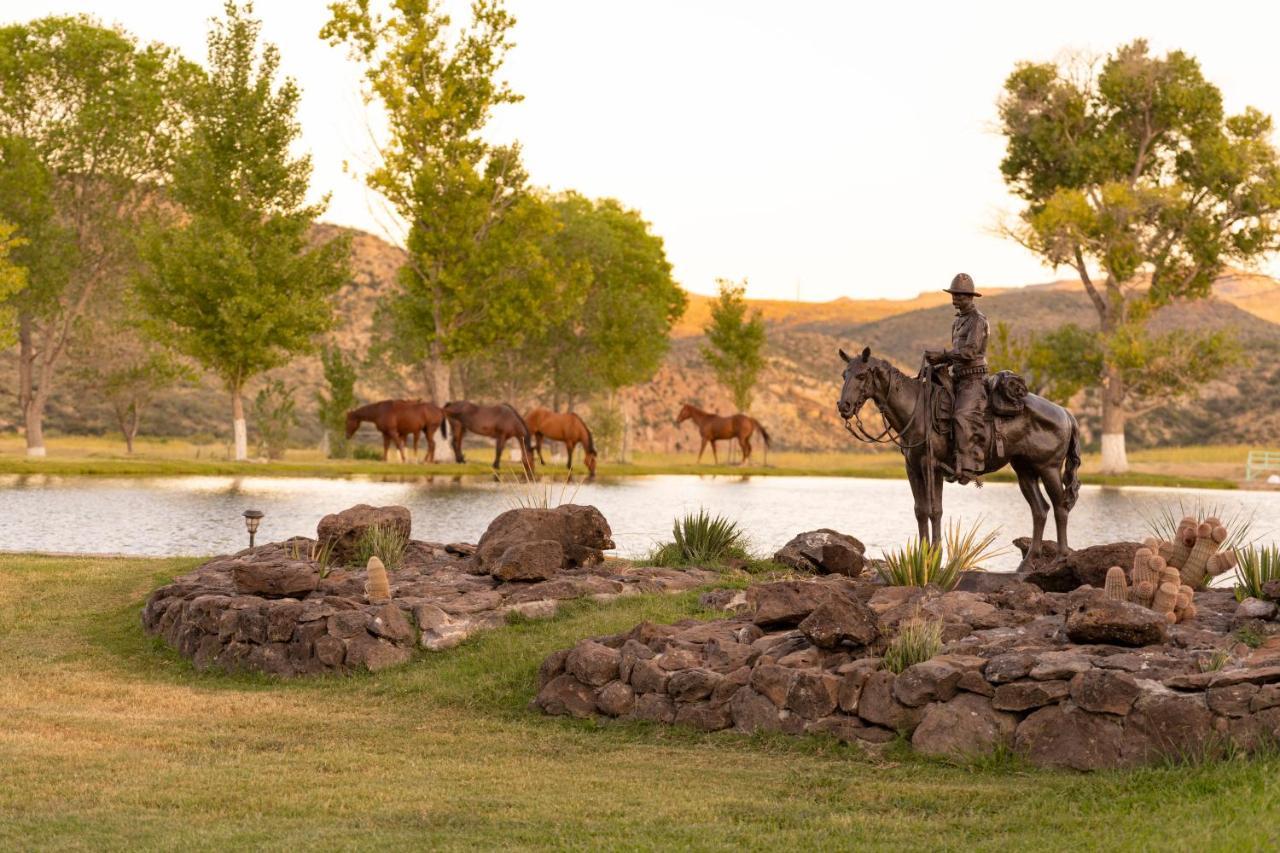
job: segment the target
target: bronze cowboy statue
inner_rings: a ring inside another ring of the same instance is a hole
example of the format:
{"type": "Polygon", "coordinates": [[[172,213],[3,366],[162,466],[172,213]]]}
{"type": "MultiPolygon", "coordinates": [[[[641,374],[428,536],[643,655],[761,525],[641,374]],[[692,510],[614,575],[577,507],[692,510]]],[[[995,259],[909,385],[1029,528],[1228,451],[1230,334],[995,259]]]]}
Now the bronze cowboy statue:
{"type": "Polygon", "coordinates": [[[1010,464],[1034,518],[1032,541],[1023,561],[1024,568],[1039,555],[1049,508],[1054,515],[1059,551],[1068,552],[1067,520],[1079,494],[1080,441],[1077,421],[1069,411],[1028,391],[1020,376],[1004,370],[988,378],[985,351],[988,330],[986,318],[973,304],[978,295],[971,277],[960,273],[947,289],[957,310],[950,350],[926,352],[925,365],[917,376],[911,377],[886,360],[872,356],[869,346],[854,358],[839,350],[845,365],[838,411],[850,433],[863,442],[892,443],[902,450],[921,538],[937,544],[941,539],[943,477],[962,484],[1010,464]],[[868,399],[880,410],[885,427],[878,435],[871,435],[858,416],[868,399]]]}
{"type": "Polygon", "coordinates": [[[952,329],[952,348],[947,350],[930,350],[925,353],[925,359],[929,365],[949,365],[953,391],[954,464],[939,463],[949,481],[963,485],[979,478],[985,467],[987,384],[986,346],[989,334],[987,317],[977,309],[975,299],[981,296],[969,274],[961,273],[954,277],[949,288],[943,291],[951,295],[956,314],[952,329]]]}

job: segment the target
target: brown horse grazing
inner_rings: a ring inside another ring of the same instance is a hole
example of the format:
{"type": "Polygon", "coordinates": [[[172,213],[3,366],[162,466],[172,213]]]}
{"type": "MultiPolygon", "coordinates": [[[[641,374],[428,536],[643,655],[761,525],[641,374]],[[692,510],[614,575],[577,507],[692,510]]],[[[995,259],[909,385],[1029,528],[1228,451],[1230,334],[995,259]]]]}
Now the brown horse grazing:
{"type": "Polygon", "coordinates": [[[390,445],[394,442],[400,454],[401,461],[405,462],[405,437],[412,436],[415,462],[418,454],[418,435],[420,431],[427,442],[427,461],[434,462],[435,446],[433,435],[438,427],[443,437],[448,437],[446,417],[443,410],[433,403],[416,400],[384,400],[351,410],[346,415],[346,435],[349,440],[363,422],[370,422],[381,432],[384,442],[384,461],[387,461],[390,445]]]}
{"type": "Polygon", "coordinates": [[[564,442],[567,448],[568,470],[572,472],[572,461],[575,448],[580,443],[584,449],[584,461],[589,471],[590,478],[594,478],[596,471],[597,452],[594,445],[592,433],[580,416],[572,412],[554,412],[538,406],[525,415],[524,420],[533,433],[534,446],[540,463],[546,465],[542,452],[542,442],[543,438],[564,442]]]}
{"type": "Polygon", "coordinates": [[[506,441],[516,437],[522,445],[522,463],[527,475],[533,477],[533,459],[532,434],[528,426],[515,409],[508,404],[480,405],[467,401],[451,401],[444,406],[444,412],[453,428],[452,445],[456,462],[465,462],[462,445],[464,433],[468,431],[496,439],[496,450],[493,468],[498,470],[506,441]]]}
{"type": "Polygon", "coordinates": [[[743,456],[741,464],[745,465],[751,454],[750,436],[758,429],[764,440],[767,451],[770,441],[768,433],[756,419],[740,413],[726,417],[704,411],[690,404],[684,404],[676,419],[677,426],[686,420],[692,419],[698,427],[701,439],[701,445],[698,457],[699,464],[709,441],[713,450],[713,457],[718,465],[717,440],[737,439],[741,447],[743,456]]]}

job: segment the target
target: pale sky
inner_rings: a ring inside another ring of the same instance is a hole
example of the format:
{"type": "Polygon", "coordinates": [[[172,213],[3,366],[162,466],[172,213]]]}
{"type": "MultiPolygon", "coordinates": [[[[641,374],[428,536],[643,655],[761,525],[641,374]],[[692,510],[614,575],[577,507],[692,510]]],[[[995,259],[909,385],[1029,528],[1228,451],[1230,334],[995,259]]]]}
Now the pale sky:
{"type": "MultiPolygon", "coordinates": [[[[1056,277],[1029,253],[990,230],[1002,212],[1017,209],[997,170],[1004,142],[995,130],[995,99],[1017,60],[1050,60],[1074,51],[1100,55],[1135,37],[1146,37],[1157,51],[1181,47],[1199,58],[1206,76],[1223,90],[1230,112],[1250,105],[1280,115],[1280,5],[1269,2],[1184,2],[960,3],[748,2],[744,0],[510,0],[518,22],[504,76],[526,100],[499,112],[488,135],[495,140],[519,139],[534,184],[618,199],[640,210],[664,241],[678,280],[693,292],[712,293],[716,277],[749,279],[748,296],[759,298],[905,297],[946,284],[956,271],[969,271],[980,285],[1026,284],[1056,277]]],[[[303,147],[314,157],[313,194],[332,194],[325,220],[389,236],[380,202],[341,164],[369,162],[369,117],[359,95],[359,69],[316,37],[328,14],[323,0],[257,0],[265,37],[281,48],[283,70],[302,86],[303,147]]],[[[54,13],[88,12],[121,25],[143,39],[164,41],[203,63],[207,20],[221,11],[221,0],[5,0],[0,20],[12,21],[54,13]]],[[[466,3],[451,3],[464,16],[466,3]]]]}

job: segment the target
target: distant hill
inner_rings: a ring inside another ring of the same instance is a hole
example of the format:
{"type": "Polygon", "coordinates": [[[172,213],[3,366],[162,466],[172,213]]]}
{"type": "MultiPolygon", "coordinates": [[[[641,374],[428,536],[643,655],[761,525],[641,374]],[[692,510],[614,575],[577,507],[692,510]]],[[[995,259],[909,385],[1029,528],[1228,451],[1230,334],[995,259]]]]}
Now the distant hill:
{"type": "MultiPolygon", "coordinates": [[[[899,300],[840,299],[819,303],[752,299],[765,317],[769,335],[768,359],[752,409],[781,447],[826,450],[848,447],[849,441],[835,413],[841,366],[835,350],[869,346],[913,372],[924,349],[945,345],[953,316],[947,295],[938,290],[899,300]]],[[[1135,444],[1220,442],[1273,443],[1280,430],[1280,282],[1264,276],[1232,270],[1215,284],[1215,298],[1189,305],[1173,305],[1161,310],[1153,321],[1158,329],[1232,327],[1249,349],[1250,363],[1211,385],[1196,403],[1167,406],[1140,419],[1131,432],[1135,444]]],[[[731,403],[700,359],[701,329],[709,317],[711,298],[691,293],[689,310],[674,330],[671,352],[652,383],[629,390],[633,448],[651,450],[697,450],[691,427],[675,428],[672,416],[684,401],[727,412],[731,403]]],[[[402,250],[371,234],[352,232],[352,279],[336,297],[340,324],[333,338],[357,359],[364,359],[370,347],[376,306],[395,286],[395,276],[405,257],[402,250]]],[[[1092,326],[1093,312],[1078,282],[1060,281],[1017,288],[984,288],[983,309],[994,322],[1004,319],[1021,332],[1046,330],[1069,321],[1092,326]]],[[[227,437],[230,405],[214,380],[206,378],[177,389],[144,417],[145,434],[227,437]]],[[[88,390],[64,383],[49,404],[48,428],[54,431],[108,433],[114,429],[105,406],[88,390]]],[[[303,357],[272,375],[295,387],[302,419],[295,438],[304,441],[318,440],[313,398],[323,379],[317,357],[303,357]]],[[[408,370],[401,373],[365,372],[356,388],[363,400],[424,394],[420,376],[408,370]]],[[[19,421],[14,398],[0,396],[0,429],[14,428],[19,421]]],[[[1088,438],[1096,426],[1096,413],[1074,400],[1088,438]]],[[[0,354],[0,373],[16,369],[13,351],[0,354]]],[[[323,224],[315,232],[323,240],[340,229],[323,224]]]]}

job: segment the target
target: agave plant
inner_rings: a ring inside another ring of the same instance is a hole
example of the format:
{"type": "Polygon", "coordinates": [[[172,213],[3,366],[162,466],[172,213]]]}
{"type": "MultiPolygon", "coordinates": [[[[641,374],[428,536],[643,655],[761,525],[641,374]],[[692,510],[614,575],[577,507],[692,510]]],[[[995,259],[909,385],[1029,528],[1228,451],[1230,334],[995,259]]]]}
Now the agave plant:
{"type": "Polygon", "coordinates": [[[684,516],[673,523],[673,541],[660,546],[650,555],[650,561],[656,565],[674,566],[685,565],[712,565],[723,562],[727,558],[745,559],[747,555],[745,534],[734,521],[718,515],[712,516],[703,508],[696,513],[684,516]]]}
{"type": "Polygon", "coordinates": [[[1194,502],[1188,503],[1179,498],[1176,503],[1163,503],[1149,511],[1141,511],[1149,531],[1156,539],[1173,542],[1176,538],[1179,526],[1183,517],[1193,517],[1199,520],[1214,517],[1219,519],[1228,532],[1228,537],[1221,545],[1221,550],[1241,549],[1249,545],[1256,511],[1242,507],[1230,508],[1223,505],[1204,501],[1197,497],[1194,502]]]}
{"type": "Polygon", "coordinates": [[[400,528],[392,526],[375,525],[366,529],[357,541],[354,550],[355,565],[365,566],[371,556],[378,556],[388,571],[397,569],[401,566],[408,543],[408,538],[400,528]]]}
{"type": "Polygon", "coordinates": [[[942,645],[942,620],[925,620],[918,614],[899,623],[898,633],[888,642],[883,658],[884,667],[893,673],[900,673],[912,665],[928,660],[941,651],[942,645]]]}
{"type": "Polygon", "coordinates": [[[1002,547],[994,547],[1000,531],[994,529],[982,532],[983,518],[979,519],[966,526],[955,520],[948,521],[944,535],[945,567],[947,572],[958,580],[961,573],[968,571],[980,571],[982,564],[1006,553],[1009,549],[1002,547]]]}
{"type": "Polygon", "coordinates": [[[1238,563],[1235,572],[1236,583],[1234,590],[1237,601],[1248,597],[1263,598],[1263,585],[1270,581],[1280,579],[1280,546],[1255,546],[1237,550],[1238,563]]]}
{"type": "Polygon", "coordinates": [[[953,573],[944,563],[942,547],[914,537],[902,548],[889,551],[884,554],[884,564],[878,567],[879,574],[886,584],[896,586],[923,586],[934,584],[946,590],[953,588],[958,579],[958,573],[953,573]]]}

